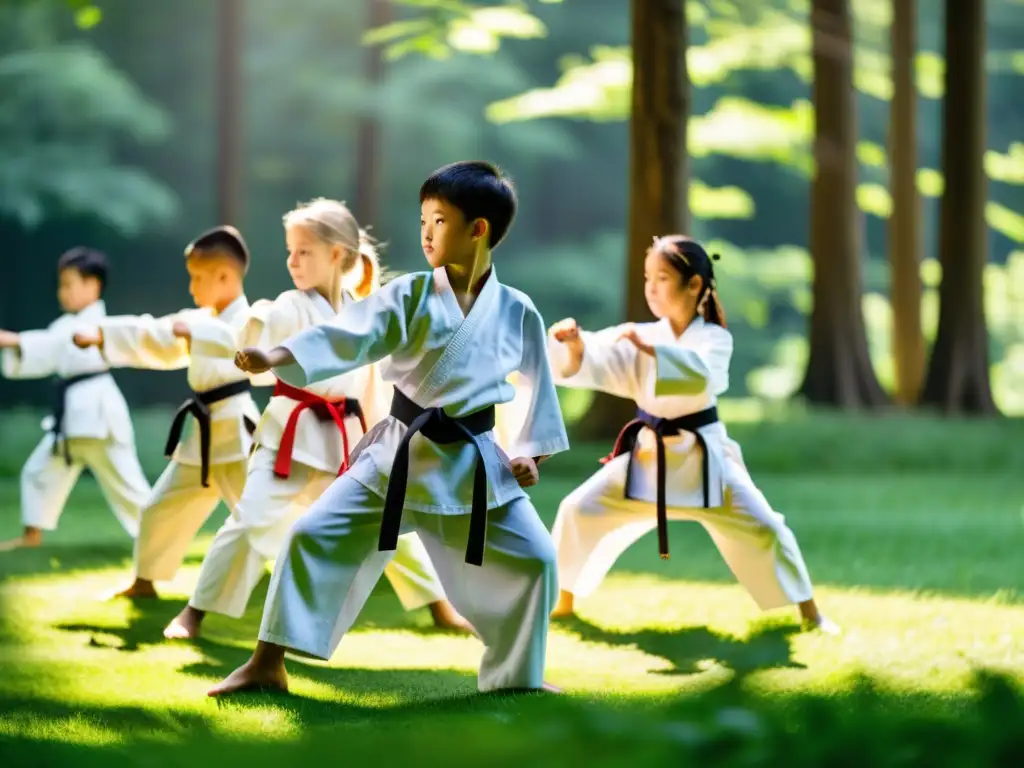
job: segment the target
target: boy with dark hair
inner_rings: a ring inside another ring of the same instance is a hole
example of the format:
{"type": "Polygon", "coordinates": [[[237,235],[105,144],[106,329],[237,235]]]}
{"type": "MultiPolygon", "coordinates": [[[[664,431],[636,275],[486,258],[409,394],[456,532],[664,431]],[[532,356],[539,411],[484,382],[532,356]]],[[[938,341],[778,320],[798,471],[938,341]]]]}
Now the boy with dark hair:
{"type": "Polygon", "coordinates": [[[99,332],[75,334],[75,344],[83,348],[98,347],[110,365],[163,370],[188,368],[188,382],[194,394],[178,408],[165,449],[170,462],[158,480],[142,516],[134,555],[135,581],[116,595],[131,597],[156,597],[154,582],[173,579],[193,538],[222,500],[232,514],[243,489],[253,433],[260,414],[251,396],[251,381],[233,364],[236,337],[250,313],[242,282],[249,265],[249,251],[237,229],[224,226],[205,232],[185,249],[185,265],[190,277],[189,290],[198,309],[188,309],[157,319],[149,315],[110,317],[99,323],[99,332]],[[189,422],[193,428],[183,438],[182,433],[189,422]]]}
{"type": "Polygon", "coordinates": [[[0,544],[0,551],[41,544],[43,532],[55,529],[69,495],[84,467],[90,469],[119,522],[133,538],[137,535],[139,514],[151,491],[137,457],[127,403],[98,351],[76,349],[71,339],[75,330],[91,330],[107,314],[102,297],[108,274],[107,258],[99,251],[79,246],[64,253],[58,260],[58,300],[65,313],[45,329],[16,333],[0,331],[3,376],[28,379],[54,377],[55,387],[52,414],[42,423],[46,433],[30,456],[21,472],[20,491],[23,536],[0,544]]]}
{"type": "Polygon", "coordinates": [[[251,660],[210,691],[212,696],[258,686],[288,689],[283,657],[287,648],[327,660],[354,621],[394,552],[399,533],[416,530],[426,547],[452,605],[473,625],[486,647],[478,679],[479,690],[542,689],[548,620],[557,592],[552,540],[523,489],[538,482],[537,460],[569,447],[547,358],[544,322],[528,296],[497,281],[490,250],[501,242],[515,215],[516,197],[512,184],[487,162],[451,164],[434,172],[421,188],[421,245],[432,270],[400,276],[362,301],[342,307],[334,321],[305,330],[272,350],[246,349],[238,353],[238,366],[253,373],[270,370],[293,386],[303,386],[386,358],[381,374],[395,386],[390,415],[369,431],[352,452],[351,465],[295,525],[277,560],[265,607],[259,642],[251,660]],[[525,423],[507,456],[498,446],[493,433],[496,405],[510,401],[516,392],[506,379],[519,370],[529,405],[525,423]]]}

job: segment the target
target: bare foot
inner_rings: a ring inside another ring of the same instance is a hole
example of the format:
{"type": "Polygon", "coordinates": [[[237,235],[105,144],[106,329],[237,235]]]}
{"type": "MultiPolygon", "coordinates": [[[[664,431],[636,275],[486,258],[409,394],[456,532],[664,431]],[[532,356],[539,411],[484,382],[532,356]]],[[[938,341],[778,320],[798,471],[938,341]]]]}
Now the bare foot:
{"type": "Polygon", "coordinates": [[[466,634],[476,634],[475,628],[462,616],[455,609],[448,601],[437,601],[429,606],[431,611],[435,627],[466,634]]]}
{"type": "Polygon", "coordinates": [[[221,682],[209,690],[208,695],[213,697],[250,690],[275,690],[283,692],[288,692],[288,678],[283,662],[272,667],[259,667],[251,660],[233,672],[221,682]]]}
{"type": "Polygon", "coordinates": [[[805,632],[817,631],[830,636],[839,636],[843,633],[841,627],[836,623],[823,615],[819,615],[816,620],[805,620],[803,624],[805,632]]]}
{"type": "Polygon", "coordinates": [[[168,639],[193,639],[199,636],[202,622],[205,613],[187,605],[168,625],[163,632],[164,637],[168,639]]]}
{"type": "Polygon", "coordinates": [[[494,690],[494,694],[534,694],[538,693],[561,694],[563,690],[547,682],[542,682],[541,688],[522,688],[518,687],[512,688],[494,690]]]}
{"type": "Polygon", "coordinates": [[[38,540],[34,542],[23,537],[0,542],[0,552],[12,551],[23,548],[34,548],[40,546],[40,542],[38,540]]]}
{"type": "Polygon", "coordinates": [[[26,526],[21,537],[3,542],[0,542],[0,552],[11,551],[22,548],[32,548],[39,547],[42,542],[42,531],[36,527],[26,526]]]}
{"type": "Polygon", "coordinates": [[[131,599],[152,599],[158,597],[157,591],[151,581],[140,579],[136,579],[132,584],[125,588],[105,595],[103,599],[108,601],[123,597],[131,599]]]}

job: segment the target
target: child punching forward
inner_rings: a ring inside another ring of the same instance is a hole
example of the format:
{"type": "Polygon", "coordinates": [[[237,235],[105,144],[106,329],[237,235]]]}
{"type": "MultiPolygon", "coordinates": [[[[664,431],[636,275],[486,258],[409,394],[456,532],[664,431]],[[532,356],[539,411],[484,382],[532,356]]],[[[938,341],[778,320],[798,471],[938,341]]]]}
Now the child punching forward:
{"type": "Polygon", "coordinates": [[[107,315],[102,297],[108,274],[108,261],[101,252],[78,246],[62,255],[58,262],[58,300],[64,312],[45,329],[15,333],[0,329],[0,345],[3,376],[14,379],[53,378],[53,410],[42,426],[47,431],[21,470],[20,496],[23,533],[20,538],[0,543],[0,551],[41,544],[43,533],[56,528],[70,494],[84,468],[91,470],[118,521],[133,539],[137,534],[141,511],[152,492],[138,461],[128,407],[101,354],[96,349],[80,350],[71,341],[76,331],[92,331],[107,315]]]}
{"type": "Polygon", "coordinates": [[[222,500],[232,514],[245,482],[246,464],[259,411],[251,396],[251,380],[233,365],[233,356],[225,349],[246,320],[250,305],[244,293],[244,277],[249,267],[249,250],[240,232],[231,226],[220,226],[202,234],[185,249],[184,267],[189,277],[189,291],[196,306],[158,318],[143,314],[101,318],[94,333],[75,333],[73,342],[82,349],[97,347],[109,365],[160,370],[186,369],[191,395],[176,412],[164,450],[169,460],[142,512],[134,555],[134,577],[131,583],[112,595],[134,598],[156,598],[155,582],[174,579],[195,536],[222,500]]]}
{"type": "Polygon", "coordinates": [[[797,541],[781,515],[773,510],[747,473],[738,444],[730,440],[717,415],[716,400],[727,388],[733,343],[715,287],[712,259],[701,245],[688,237],[675,235],[657,238],[645,259],[645,298],[657,322],[613,327],[593,333],[580,330],[573,319],[562,320],[549,330],[549,354],[557,381],[566,386],[593,389],[636,401],[638,417],[624,428],[603,467],[561,503],[552,533],[558,552],[560,598],[553,616],[572,615],[575,597],[585,597],[595,590],[620,555],[644,534],[657,527],[660,555],[668,557],[667,520],[694,520],[704,525],[731,571],[764,611],[796,603],[806,624],[834,634],[839,628],[820,614],[812,596],[812,587],[797,541]]]}
{"type": "MultiPolygon", "coordinates": [[[[277,555],[292,526],[348,467],[352,450],[368,429],[386,416],[392,392],[383,386],[378,365],[371,365],[298,388],[267,374],[254,377],[254,383],[275,386],[255,436],[256,448],[249,462],[244,490],[233,515],[219,529],[204,560],[192,599],[164,631],[167,638],[197,637],[203,617],[209,611],[240,618],[269,561],[277,555]]],[[[288,255],[286,264],[295,287],[272,301],[255,302],[247,323],[226,353],[233,359],[237,350],[249,346],[270,350],[304,329],[332,321],[340,309],[367,297],[380,286],[380,268],[375,248],[348,208],[337,200],[317,199],[286,214],[283,221],[288,255]]],[[[444,598],[444,592],[420,539],[411,533],[399,539],[397,553],[385,571],[406,611],[429,605],[437,626],[469,631],[469,627],[444,598]]]]}
{"type": "Polygon", "coordinates": [[[453,605],[470,622],[485,645],[477,686],[483,690],[542,689],[549,615],[557,595],[552,541],[523,488],[538,481],[538,459],[567,449],[568,443],[546,354],[544,321],[527,295],[498,282],[491,251],[502,241],[514,218],[517,199],[512,184],[487,162],[462,162],[440,168],[420,188],[421,245],[430,269],[399,277],[361,301],[345,305],[331,322],[307,329],[270,350],[246,349],[239,354],[238,366],[255,373],[272,369],[279,378],[301,388],[387,358],[381,373],[394,387],[389,415],[369,431],[352,453],[352,464],[292,528],[276,562],[264,610],[259,642],[251,659],[209,692],[214,696],[259,687],[287,688],[285,654],[288,649],[328,660],[349,629],[393,554],[400,532],[418,531],[453,605]],[[507,379],[519,370],[529,403],[523,425],[504,453],[494,439],[495,406],[512,400],[516,392],[507,379]]]}

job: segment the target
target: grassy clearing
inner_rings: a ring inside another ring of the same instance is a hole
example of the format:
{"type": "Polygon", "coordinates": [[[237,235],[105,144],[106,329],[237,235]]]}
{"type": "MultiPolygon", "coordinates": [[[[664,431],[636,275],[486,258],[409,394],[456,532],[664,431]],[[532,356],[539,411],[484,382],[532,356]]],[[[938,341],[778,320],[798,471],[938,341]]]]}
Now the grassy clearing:
{"type": "MultiPolygon", "coordinates": [[[[584,758],[591,765],[633,764],[814,765],[841,758],[846,765],[1006,765],[1023,759],[1024,685],[1024,484],[1005,460],[979,462],[994,440],[1007,448],[1017,437],[1018,424],[948,424],[942,436],[922,425],[920,445],[897,428],[834,420],[800,431],[787,424],[737,426],[749,464],[766,494],[796,529],[825,609],[848,630],[838,640],[797,633],[794,612],[761,616],[729,576],[703,531],[695,525],[674,524],[672,560],[658,561],[652,535],[626,554],[600,592],[580,605],[581,618],[551,630],[548,678],[569,690],[563,697],[484,698],[475,694],[475,669],[481,650],[477,641],[435,633],[424,614],[404,614],[387,584],[380,585],[358,625],[329,664],[290,661],[295,697],[254,695],[218,704],[203,696],[208,686],[245,659],[256,635],[265,581],[243,621],[210,617],[201,642],[165,643],[159,633],[190,592],[207,540],[198,540],[185,567],[160,602],[108,604],[94,599],[128,575],[131,548],[89,479],[76,490],[60,529],[44,549],[0,555],[0,754],[3,765],[204,765],[243,760],[252,766],[309,759],[462,766],[472,763],[561,765],[584,758]],[[814,457],[830,439],[846,464],[818,455],[829,474],[787,471],[783,450],[814,457]],[[949,444],[976,450],[959,465],[923,465],[929,440],[941,457],[949,444]],[[999,680],[975,676],[979,669],[999,673],[999,680]]],[[[559,499],[589,471],[602,446],[581,446],[576,454],[552,464],[534,498],[549,524],[559,499]]],[[[0,536],[18,531],[16,480],[0,481],[0,536]]],[[[144,451],[147,470],[160,463],[144,451]]]]}

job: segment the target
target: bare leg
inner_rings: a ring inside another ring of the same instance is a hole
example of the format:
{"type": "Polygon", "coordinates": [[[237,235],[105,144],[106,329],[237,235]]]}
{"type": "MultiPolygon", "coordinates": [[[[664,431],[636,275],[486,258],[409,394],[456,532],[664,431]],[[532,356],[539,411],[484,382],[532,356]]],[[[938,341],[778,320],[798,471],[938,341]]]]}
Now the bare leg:
{"type": "Polygon", "coordinates": [[[454,607],[448,600],[440,600],[429,604],[435,627],[451,630],[466,634],[475,634],[474,628],[454,607]]]}
{"type": "Polygon", "coordinates": [[[42,540],[42,530],[36,527],[26,525],[24,529],[21,537],[3,542],[0,542],[0,552],[11,551],[20,548],[31,548],[40,547],[42,540]]]}
{"type": "Polygon", "coordinates": [[[286,648],[259,640],[252,657],[247,663],[233,672],[220,683],[209,690],[208,696],[217,696],[249,690],[263,690],[268,689],[288,692],[288,680],[284,662],[286,648]]]}
{"type": "Polygon", "coordinates": [[[801,617],[807,630],[819,630],[826,634],[833,635],[837,635],[841,634],[841,629],[836,623],[821,614],[813,598],[802,602],[798,605],[801,617]]]}
{"type": "Polygon", "coordinates": [[[109,594],[104,599],[111,600],[121,597],[136,599],[154,599],[159,596],[152,581],[136,577],[136,579],[127,587],[109,594]]]}
{"type": "Polygon", "coordinates": [[[558,601],[551,614],[551,618],[555,619],[560,618],[567,618],[575,615],[574,606],[574,597],[573,593],[561,589],[558,601]]]}
{"type": "Polygon", "coordinates": [[[205,616],[205,612],[188,605],[168,624],[163,633],[164,637],[168,639],[193,639],[199,636],[202,621],[205,616]]]}

